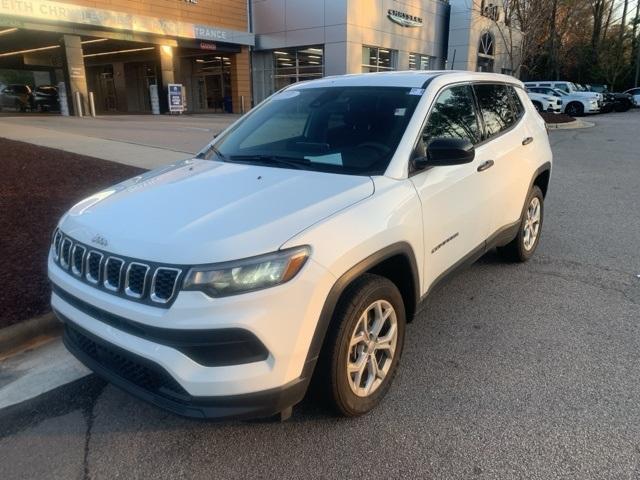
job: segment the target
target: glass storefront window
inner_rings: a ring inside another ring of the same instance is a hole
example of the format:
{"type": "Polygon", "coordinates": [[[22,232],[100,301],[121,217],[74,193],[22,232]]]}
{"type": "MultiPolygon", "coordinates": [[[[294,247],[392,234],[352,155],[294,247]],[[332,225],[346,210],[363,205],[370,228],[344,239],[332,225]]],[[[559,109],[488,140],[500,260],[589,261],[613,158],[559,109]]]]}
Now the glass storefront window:
{"type": "Polygon", "coordinates": [[[290,84],[305,80],[323,77],[324,55],[323,45],[315,46],[300,47],[288,49],[278,49],[273,52],[275,89],[278,90],[290,84]]]}
{"type": "Polygon", "coordinates": [[[435,65],[435,57],[427,55],[420,54],[414,53],[409,53],[409,70],[429,70],[434,69],[435,65]]]}
{"type": "Polygon", "coordinates": [[[383,48],[367,46],[363,46],[362,53],[362,71],[365,73],[370,72],[387,71],[396,70],[396,65],[397,51],[383,48]]]}
{"type": "Polygon", "coordinates": [[[194,59],[194,75],[197,76],[197,92],[198,110],[203,111],[214,111],[231,112],[232,107],[231,104],[232,95],[231,82],[231,61],[230,57],[218,55],[205,55],[194,59]]]}

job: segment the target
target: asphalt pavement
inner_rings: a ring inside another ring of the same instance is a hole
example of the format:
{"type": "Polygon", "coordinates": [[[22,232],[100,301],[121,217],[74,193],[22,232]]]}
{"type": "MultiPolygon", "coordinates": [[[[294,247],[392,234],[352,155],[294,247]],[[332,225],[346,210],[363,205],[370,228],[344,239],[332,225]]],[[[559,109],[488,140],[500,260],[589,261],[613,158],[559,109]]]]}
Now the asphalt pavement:
{"type": "Polygon", "coordinates": [[[311,399],[306,399],[287,422],[264,421],[216,423],[184,419],[146,404],[91,376],[26,402],[0,411],[0,479],[66,478],[326,478],[629,479],[640,478],[640,152],[640,110],[592,117],[596,128],[551,132],[555,161],[541,241],[535,257],[524,265],[503,264],[493,252],[459,274],[431,297],[425,309],[408,328],[401,368],[388,397],[378,409],[359,419],[337,419],[311,399]]]}

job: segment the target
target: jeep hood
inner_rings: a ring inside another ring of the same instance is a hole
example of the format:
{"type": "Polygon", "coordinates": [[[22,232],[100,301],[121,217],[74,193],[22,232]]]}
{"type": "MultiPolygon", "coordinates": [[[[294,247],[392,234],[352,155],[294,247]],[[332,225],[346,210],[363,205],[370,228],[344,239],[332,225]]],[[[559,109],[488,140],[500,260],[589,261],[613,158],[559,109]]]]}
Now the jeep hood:
{"type": "Polygon", "coordinates": [[[343,175],[193,159],[180,162],[147,173],[95,194],[73,206],[60,222],[63,232],[80,241],[115,254],[153,261],[180,264],[199,264],[232,260],[275,251],[290,238],[311,225],[373,194],[374,186],[371,177],[343,175]],[[93,243],[98,237],[106,246],[93,243]]]}

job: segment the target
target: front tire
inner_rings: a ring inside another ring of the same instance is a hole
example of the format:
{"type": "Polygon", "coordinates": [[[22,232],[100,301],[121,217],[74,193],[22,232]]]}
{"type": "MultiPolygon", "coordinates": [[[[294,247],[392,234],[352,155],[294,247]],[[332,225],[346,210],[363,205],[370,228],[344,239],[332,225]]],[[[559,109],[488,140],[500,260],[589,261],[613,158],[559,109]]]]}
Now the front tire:
{"type": "Polygon", "coordinates": [[[538,186],[534,185],[529,194],[526,201],[526,206],[522,215],[519,226],[517,236],[508,244],[502,247],[498,248],[499,253],[508,261],[519,262],[524,262],[530,259],[533,255],[538,245],[542,229],[544,214],[544,197],[542,191],[538,186]]]}
{"type": "Polygon", "coordinates": [[[341,298],[336,308],[319,367],[323,378],[321,387],[336,411],[345,416],[353,417],[365,414],[378,405],[387,392],[398,367],[403,348],[406,322],[405,307],[399,290],[390,280],[377,275],[365,274],[350,285],[341,298]]]}

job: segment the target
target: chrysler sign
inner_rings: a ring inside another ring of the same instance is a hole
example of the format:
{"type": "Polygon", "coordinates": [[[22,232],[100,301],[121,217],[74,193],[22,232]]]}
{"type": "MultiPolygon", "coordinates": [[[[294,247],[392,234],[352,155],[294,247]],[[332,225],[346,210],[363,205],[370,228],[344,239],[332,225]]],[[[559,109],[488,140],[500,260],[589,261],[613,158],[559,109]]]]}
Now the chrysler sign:
{"type": "Polygon", "coordinates": [[[423,20],[422,18],[399,11],[391,9],[389,9],[387,15],[390,20],[404,27],[419,27],[423,25],[423,20]]]}

